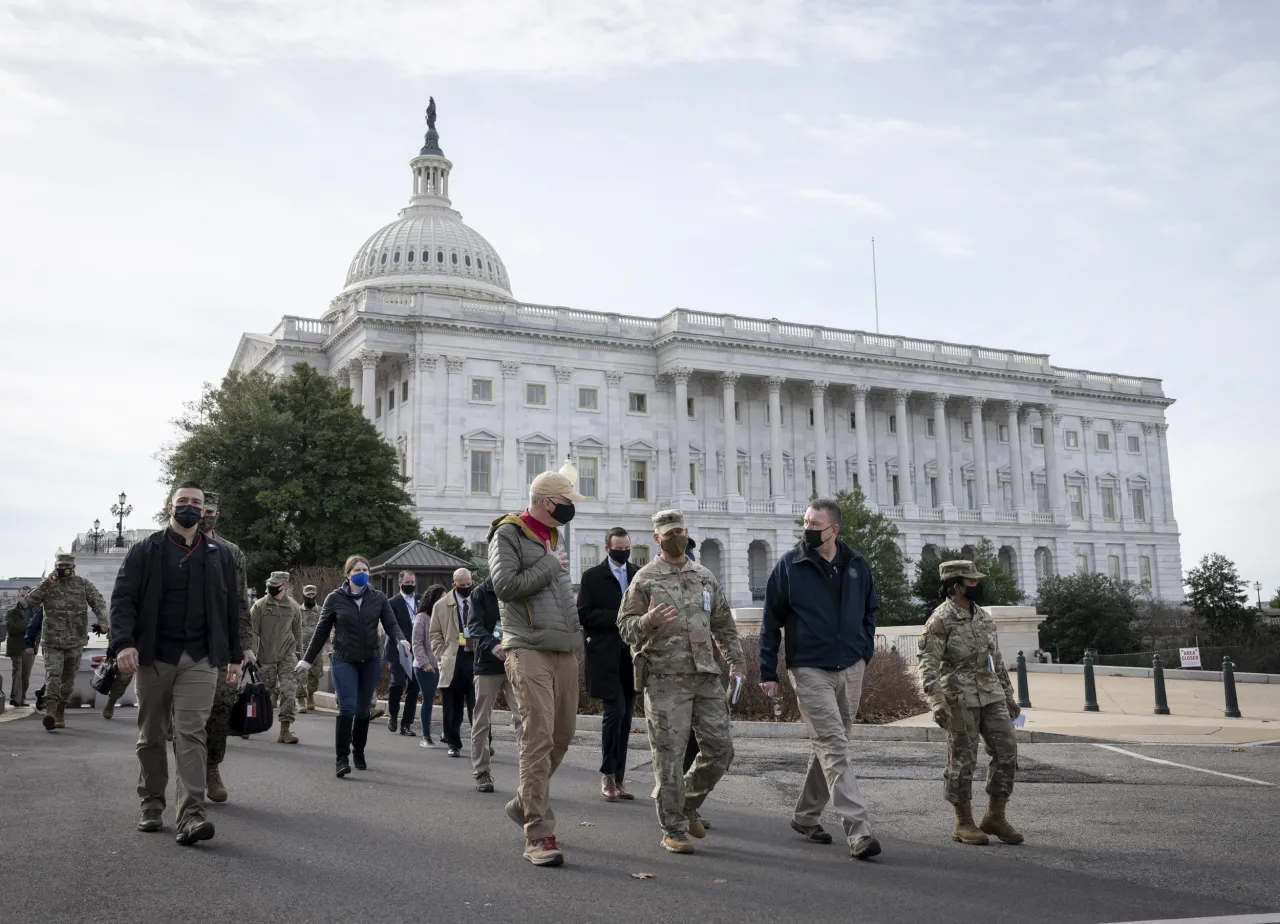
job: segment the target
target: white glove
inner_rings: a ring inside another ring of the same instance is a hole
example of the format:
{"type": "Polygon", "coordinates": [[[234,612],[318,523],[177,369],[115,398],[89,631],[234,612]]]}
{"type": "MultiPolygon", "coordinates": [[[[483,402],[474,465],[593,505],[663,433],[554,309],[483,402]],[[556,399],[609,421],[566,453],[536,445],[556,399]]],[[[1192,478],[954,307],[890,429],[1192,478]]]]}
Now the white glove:
{"type": "Polygon", "coordinates": [[[295,666],[294,671],[298,674],[306,673],[310,669],[311,665],[310,663],[304,660],[299,660],[295,666]]]}

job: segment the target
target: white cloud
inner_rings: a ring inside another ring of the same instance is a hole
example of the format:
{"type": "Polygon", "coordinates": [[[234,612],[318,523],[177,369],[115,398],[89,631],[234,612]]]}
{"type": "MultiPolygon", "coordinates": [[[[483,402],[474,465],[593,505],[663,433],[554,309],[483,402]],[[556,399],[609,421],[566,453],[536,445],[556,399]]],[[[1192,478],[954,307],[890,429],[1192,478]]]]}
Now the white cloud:
{"type": "Polygon", "coordinates": [[[24,135],[30,133],[44,118],[62,113],[66,107],[61,101],[34,88],[28,78],[0,69],[0,135],[24,135]]]}
{"type": "Polygon", "coordinates": [[[889,212],[883,206],[866,196],[855,193],[848,193],[822,189],[805,189],[798,192],[801,198],[818,201],[832,202],[869,217],[889,217],[889,212]]]}
{"type": "Polygon", "coordinates": [[[973,243],[964,235],[953,231],[937,229],[924,229],[919,232],[919,238],[925,245],[938,254],[950,258],[968,258],[975,254],[973,243]]]}

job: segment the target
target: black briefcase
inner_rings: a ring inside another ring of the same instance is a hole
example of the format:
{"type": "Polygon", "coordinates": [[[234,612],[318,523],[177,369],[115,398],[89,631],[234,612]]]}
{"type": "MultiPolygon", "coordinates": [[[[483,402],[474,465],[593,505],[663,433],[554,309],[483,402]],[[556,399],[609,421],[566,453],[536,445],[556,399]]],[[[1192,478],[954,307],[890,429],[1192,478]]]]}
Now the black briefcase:
{"type": "Polygon", "coordinates": [[[231,710],[229,725],[232,732],[238,735],[250,735],[268,732],[273,726],[273,711],[270,694],[266,684],[260,681],[255,667],[251,665],[246,668],[242,678],[236,701],[231,710]]]}

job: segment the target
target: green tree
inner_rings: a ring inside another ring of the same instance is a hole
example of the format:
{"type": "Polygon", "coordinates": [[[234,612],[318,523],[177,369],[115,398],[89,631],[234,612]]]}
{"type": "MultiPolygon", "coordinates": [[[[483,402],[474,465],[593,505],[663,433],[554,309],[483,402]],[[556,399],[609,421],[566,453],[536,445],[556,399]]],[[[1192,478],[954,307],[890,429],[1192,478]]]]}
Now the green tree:
{"type": "Polygon", "coordinates": [[[1037,609],[1047,617],[1040,630],[1041,649],[1054,652],[1057,659],[1065,663],[1081,661],[1085,648],[1093,648],[1101,654],[1127,653],[1137,649],[1140,641],[1138,622],[1141,590],[1131,582],[1117,582],[1102,574],[1087,573],[1066,575],[1050,575],[1040,579],[1037,609]]]}
{"type": "Polygon", "coordinates": [[[162,451],[160,459],[168,481],[191,478],[220,494],[220,519],[228,536],[243,547],[251,574],[316,565],[340,565],[349,553],[372,555],[421,535],[393,450],[350,399],[350,393],[305,363],[296,363],[292,375],[278,378],[260,373],[230,373],[216,389],[209,388],[175,423],[181,436],[176,444],[162,451]]]}
{"type": "Polygon", "coordinates": [[[851,491],[841,491],[832,498],[841,508],[841,525],[839,538],[865,558],[871,570],[878,600],[877,625],[901,625],[919,622],[911,604],[905,569],[905,560],[898,541],[899,532],[893,522],[881,514],[870,510],[860,489],[856,487],[851,491]]]}
{"type": "Polygon", "coordinates": [[[1277,588],[1275,595],[1270,601],[1268,605],[1272,608],[1280,608],[1280,588],[1277,588]]]}
{"type": "Polygon", "coordinates": [[[427,544],[469,563],[475,583],[483,581],[488,575],[488,567],[487,558],[475,555],[463,539],[449,532],[441,527],[435,527],[425,535],[424,540],[427,544]]]}
{"type": "Polygon", "coordinates": [[[938,591],[941,585],[939,564],[954,560],[972,560],[979,571],[984,574],[984,606],[1019,605],[1027,597],[1018,587],[1013,573],[1000,562],[998,552],[991,540],[984,537],[974,549],[971,558],[961,550],[945,548],[938,549],[936,554],[924,555],[915,564],[915,578],[911,588],[912,594],[921,602],[918,610],[926,620],[940,602],[938,591]]]}
{"type": "Polygon", "coordinates": [[[1193,611],[1204,621],[1207,632],[1214,641],[1222,641],[1251,633],[1257,614],[1248,606],[1249,598],[1246,583],[1240,576],[1233,561],[1220,554],[1213,553],[1203,557],[1197,566],[1187,573],[1184,583],[1188,589],[1187,600],[1193,611]]]}

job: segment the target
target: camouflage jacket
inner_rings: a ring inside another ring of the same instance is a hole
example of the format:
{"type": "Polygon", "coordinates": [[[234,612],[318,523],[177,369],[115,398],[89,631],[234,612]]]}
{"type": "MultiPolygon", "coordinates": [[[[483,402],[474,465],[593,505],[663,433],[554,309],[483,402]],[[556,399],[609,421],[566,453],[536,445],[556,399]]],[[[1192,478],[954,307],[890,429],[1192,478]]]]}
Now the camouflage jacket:
{"type": "Polygon", "coordinates": [[[301,632],[303,643],[302,647],[304,651],[308,646],[318,624],[322,607],[318,604],[310,609],[306,608],[305,604],[301,604],[301,632]]]}
{"type": "Polygon", "coordinates": [[[243,649],[257,652],[258,642],[253,633],[248,601],[246,560],[243,552],[239,546],[220,535],[214,535],[214,541],[222,545],[230,552],[236,568],[236,581],[238,597],[238,612],[241,643],[243,649]]]}
{"type": "Polygon", "coordinates": [[[952,706],[977,707],[1014,699],[1012,687],[999,649],[995,624],[983,607],[974,605],[972,613],[966,612],[949,599],[938,606],[927,621],[920,639],[918,668],[924,692],[931,706],[937,706],[945,700],[952,706]]]}
{"type": "Polygon", "coordinates": [[[714,656],[713,637],[734,672],[744,672],[744,657],[740,637],[728,603],[718,583],[709,570],[689,560],[679,565],[670,564],[659,557],[649,562],[636,573],[624,595],[617,621],[621,638],[632,647],[639,673],[668,674],[721,673],[714,656]],[[647,615],[650,603],[654,598],[664,605],[676,606],[679,612],[674,620],[657,628],[650,627],[647,615]]]}
{"type": "Polygon", "coordinates": [[[86,642],[89,626],[87,612],[91,608],[97,617],[97,622],[104,630],[108,628],[108,615],[107,604],[99,591],[89,580],[79,575],[73,574],[64,579],[57,578],[55,570],[28,595],[29,606],[43,606],[44,616],[42,631],[43,646],[50,648],[83,648],[86,642]]]}
{"type": "Polygon", "coordinates": [[[304,649],[302,634],[302,608],[289,596],[282,594],[281,598],[272,598],[269,594],[257,600],[250,609],[253,634],[262,650],[254,650],[258,661],[264,664],[287,663],[290,669],[297,660],[301,659],[304,649]]]}

